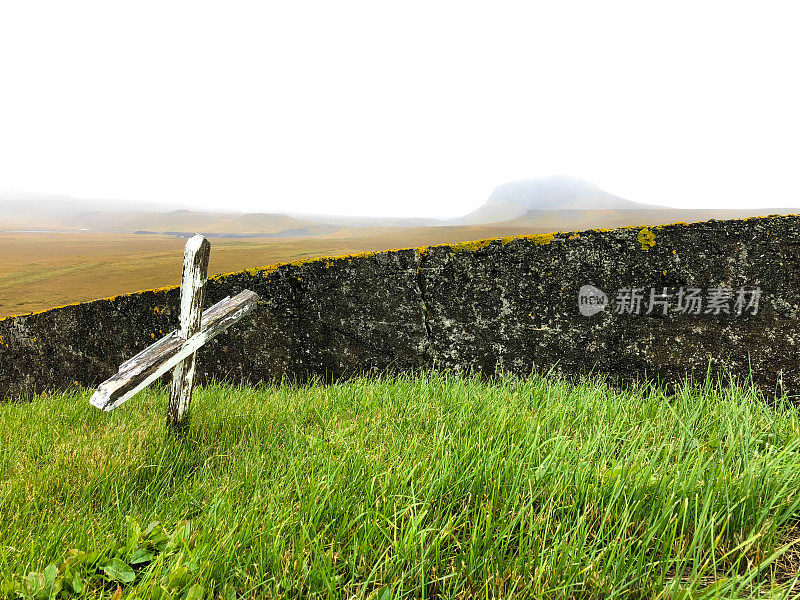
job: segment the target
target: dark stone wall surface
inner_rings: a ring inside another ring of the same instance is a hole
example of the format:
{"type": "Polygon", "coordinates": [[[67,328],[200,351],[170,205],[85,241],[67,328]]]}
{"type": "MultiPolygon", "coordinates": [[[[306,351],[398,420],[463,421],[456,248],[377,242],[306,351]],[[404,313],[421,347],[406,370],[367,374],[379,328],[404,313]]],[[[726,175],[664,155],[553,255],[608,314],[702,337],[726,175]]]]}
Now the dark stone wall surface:
{"type": "MultiPolygon", "coordinates": [[[[367,372],[404,372],[431,367],[463,372],[528,374],[533,370],[580,374],[594,369],[622,382],[644,377],[672,383],[690,375],[703,380],[708,372],[748,375],[768,392],[780,382],[790,394],[800,393],[799,345],[800,329],[800,216],[775,217],[526,236],[306,261],[218,276],[208,282],[206,306],[248,288],[262,296],[258,310],[199,351],[199,381],[217,378],[239,381],[336,379],[367,372]],[[607,306],[590,317],[579,312],[579,290],[588,284],[607,294],[607,306]],[[640,310],[620,311],[618,292],[641,287],[640,310]],[[678,299],[692,288],[700,289],[701,311],[679,312],[678,299]],[[731,298],[718,310],[708,303],[716,288],[730,289],[731,298]],[[747,306],[760,291],[758,308],[747,306]],[[649,315],[651,288],[656,301],[649,315]],[[740,290],[746,303],[736,304],[740,290]]],[[[177,326],[178,288],[165,288],[83,303],[0,320],[0,397],[13,398],[80,385],[93,387],[117,371],[119,364],[177,326]]]]}

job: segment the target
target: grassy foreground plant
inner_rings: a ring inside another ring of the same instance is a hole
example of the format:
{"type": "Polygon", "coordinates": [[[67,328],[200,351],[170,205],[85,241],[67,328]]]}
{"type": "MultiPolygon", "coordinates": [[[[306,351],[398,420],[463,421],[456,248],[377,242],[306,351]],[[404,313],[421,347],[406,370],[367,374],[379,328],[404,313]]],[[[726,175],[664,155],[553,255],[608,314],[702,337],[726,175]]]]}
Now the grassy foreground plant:
{"type": "Polygon", "coordinates": [[[191,427],[183,439],[167,435],[163,421],[166,391],[150,391],[110,415],[90,408],[86,391],[0,406],[0,595],[7,597],[126,597],[157,598],[245,597],[396,598],[692,598],[789,597],[797,574],[800,504],[800,413],[782,400],[770,406],[745,387],[688,387],[669,397],[657,387],[615,391],[599,380],[573,384],[547,378],[505,379],[490,383],[439,374],[410,378],[360,379],[330,386],[210,387],[195,391],[191,427]]]}

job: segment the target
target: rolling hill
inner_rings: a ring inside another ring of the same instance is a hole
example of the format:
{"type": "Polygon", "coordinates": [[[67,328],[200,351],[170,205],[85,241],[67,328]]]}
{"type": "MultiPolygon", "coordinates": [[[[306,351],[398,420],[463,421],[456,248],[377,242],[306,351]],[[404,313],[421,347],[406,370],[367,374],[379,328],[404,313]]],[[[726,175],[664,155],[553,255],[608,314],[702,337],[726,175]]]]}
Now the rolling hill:
{"type": "Polygon", "coordinates": [[[727,209],[683,209],[643,204],[616,196],[587,181],[573,177],[557,176],[509,182],[497,187],[481,207],[461,217],[445,220],[421,218],[362,217],[268,212],[249,213],[200,211],[168,205],[131,204],[117,201],[96,201],[30,194],[12,194],[0,192],[0,231],[36,230],[150,234],[184,237],[196,232],[212,237],[315,238],[372,236],[407,231],[409,239],[419,241],[419,233],[443,227],[453,233],[452,228],[498,226],[502,228],[526,229],[530,232],[608,228],[630,225],[654,225],[679,221],[738,218],[761,215],[800,212],[800,209],[781,208],[727,209]]]}

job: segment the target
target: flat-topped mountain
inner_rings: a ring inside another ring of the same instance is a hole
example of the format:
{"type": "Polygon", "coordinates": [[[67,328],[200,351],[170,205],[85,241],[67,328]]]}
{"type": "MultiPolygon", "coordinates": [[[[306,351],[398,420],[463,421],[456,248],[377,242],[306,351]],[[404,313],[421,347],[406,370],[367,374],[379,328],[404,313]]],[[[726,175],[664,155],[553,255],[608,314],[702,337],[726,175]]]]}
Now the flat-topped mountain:
{"type": "Polygon", "coordinates": [[[655,225],[680,221],[739,218],[762,215],[796,213],[800,210],[790,208],[682,209],[638,203],[615,195],[586,180],[565,176],[553,176],[508,182],[496,187],[484,204],[476,210],[461,217],[447,220],[424,218],[363,217],[291,213],[255,212],[251,213],[198,211],[174,205],[160,205],[103,200],[86,200],[44,195],[0,192],[0,231],[39,230],[154,234],[184,237],[196,232],[215,237],[314,238],[335,236],[339,238],[355,238],[392,235],[396,232],[407,238],[407,246],[442,238],[439,229],[450,235],[478,227],[486,230],[474,235],[494,235],[495,230],[507,236],[510,228],[520,233],[529,233],[617,227],[631,225],[655,225]]]}
{"type": "Polygon", "coordinates": [[[126,292],[180,283],[175,257],[182,251],[182,239],[198,232],[216,239],[210,269],[213,274],[313,257],[467,241],[486,238],[625,226],[653,226],[666,223],[737,218],[760,215],[800,213],[800,209],[782,208],[728,209],[678,209],[633,203],[576,178],[559,177],[513,182],[499,186],[481,209],[454,221],[427,219],[364,217],[267,212],[241,213],[188,210],[183,206],[104,200],[94,200],[0,191],[0,317],[126,292]]]}
{"type": "Polygon", "coordinates": [[[552,211],[642,209],[663,208],[630,201],[611,194],[592,183],[578,178],[565,176],[553,176],[509,182],[496,187],[485,204],[476,210],[462,217],[453,220],[452,224],[465,225],[480,224],[509,221],[534,210],[552,211]]]}

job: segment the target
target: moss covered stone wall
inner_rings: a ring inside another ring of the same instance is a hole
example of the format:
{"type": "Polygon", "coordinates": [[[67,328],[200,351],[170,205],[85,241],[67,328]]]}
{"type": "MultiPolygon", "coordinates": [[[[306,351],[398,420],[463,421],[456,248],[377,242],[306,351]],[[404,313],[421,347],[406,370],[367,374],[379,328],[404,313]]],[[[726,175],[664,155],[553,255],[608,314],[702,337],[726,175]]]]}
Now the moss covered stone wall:
{"type": "MultiPolygon", "coordinates": [[[[530,236],[313,260],[229,274],[209,280],[206,305],[247,288],[262,296],[258,310],[199,352],[199,377],[235,380],[334,379],[366,372],[405,371],[429,367],[460,371],[531,373],[533,369],[579,374],[594,369],[624,382],[641,376],[672,382],[689,375],[704,379],[709,365],[715,373],[727,367],[740,376],[752,372],[754,380],[769,392],[780,380],[791,393],[800,390],[798,343],[800,336],[800,217],[789,216],[530,236]],[[578,308],[581,288],[594,294],[595,313],[585,317],[578,308]],[[691,294],[703,304],[681,312],[691,294]]],[[[45,312],[0,320],[0,396],[16,397],[78,385],[94,386],[115,372],[119,364],[175,327],[178,317],[178,289],[165,288],[57,308],[45,312]]]]}

